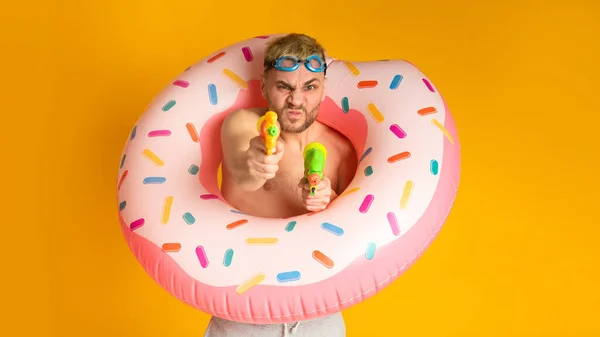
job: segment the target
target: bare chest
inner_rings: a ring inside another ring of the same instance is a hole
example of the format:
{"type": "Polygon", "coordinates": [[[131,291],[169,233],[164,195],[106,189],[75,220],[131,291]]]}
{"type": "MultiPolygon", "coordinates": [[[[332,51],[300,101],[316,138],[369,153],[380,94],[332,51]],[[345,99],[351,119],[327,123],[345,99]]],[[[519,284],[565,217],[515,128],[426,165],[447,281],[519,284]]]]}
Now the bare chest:
{"type": "MultiPolygon", "coordinates": [[[[263,187],[264,191],[269,192],[278,197],[282,197],[286,196],[291,199],[301,201],[301,189],[298,185],[304,177],[304,159],[301,153],[292,153],[286,152],[279,165],[279,170],[275,178],[267,181],[263,187]]],[[[333,170],[337,166],[336,162],[339,160],[334,153],[330,153],[327,158],[324,173],[327,178],[331,181],[333,190],[337,187],[337,170],[333,170]]]]}

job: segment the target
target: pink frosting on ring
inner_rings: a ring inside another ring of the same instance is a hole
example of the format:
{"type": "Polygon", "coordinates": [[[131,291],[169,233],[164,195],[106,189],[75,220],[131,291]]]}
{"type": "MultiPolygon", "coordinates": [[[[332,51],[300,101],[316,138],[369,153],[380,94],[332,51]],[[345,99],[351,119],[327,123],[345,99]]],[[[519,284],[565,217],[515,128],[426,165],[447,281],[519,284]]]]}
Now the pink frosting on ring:
{"type": "Polygon", "coordinates": [[[354,146],[361,163],[350,189],[361,190],[337,200],[326,211],[288,220],[259,219],[231,212],[218,187],[217,172],[221,159],[220,128],[228,113],[241,108],[266,107],[256,76],[261,70],[262,49],[267,37],[240,42],[203,61],[173,82],[172,87],[164,91],[135,127],[125,149],[117,183],[120,224],[125,240],[141,266],[158,284],[175,297],[199,310],[230,320],[251,323],[277,323],[299,321],[334,313],[362,302],[394,281],[418,259],[439,232],[454,202],[460,177],[460,148],[456,127],[446,103],[430,80],[408,61],[397,61],[350,64],[335,60],[330,63],[328,73],[331,88],[321,106],[318,120],[347,136],[354,146]],[[249,249],[243,241],[255,236],[278,239],[278,245],[249,249]],[[243,280],[253,275],[264,275],[263,282],[240,294],[238,288],[243,280]],[[287,272],[295,278],[280,286],[277,276],[287,272]],[[375,87],[359,89],[359,81],[378,83],[375,87]],[[385,85],[399,74],[403,76],[401,83],[385,85]],[[234,84],[222,74],[237,75],[234,84]],[[418,115],[419,109],[428,109],[432,114],[418,115]],[[375,173],[363,174],[366,165],[375,173]],[[439,166],[429,171],[431,161],[439,166]]]}

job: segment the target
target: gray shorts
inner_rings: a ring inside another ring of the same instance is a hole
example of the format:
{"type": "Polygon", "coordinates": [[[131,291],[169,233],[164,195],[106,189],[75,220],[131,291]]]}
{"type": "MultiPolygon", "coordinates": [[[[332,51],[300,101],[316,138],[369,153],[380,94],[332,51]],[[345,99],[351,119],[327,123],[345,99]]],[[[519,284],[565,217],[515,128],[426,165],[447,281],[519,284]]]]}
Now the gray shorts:
{"type": "Polygon", "coordinates": [[[345,323],[342,314],[339,312],[331,315],[314,319],[282,324],[253,324],[241,323],[227,320],[213,316],[210,321],[206,330],[204,337],[346,337],[346,332],[345,323]]]}

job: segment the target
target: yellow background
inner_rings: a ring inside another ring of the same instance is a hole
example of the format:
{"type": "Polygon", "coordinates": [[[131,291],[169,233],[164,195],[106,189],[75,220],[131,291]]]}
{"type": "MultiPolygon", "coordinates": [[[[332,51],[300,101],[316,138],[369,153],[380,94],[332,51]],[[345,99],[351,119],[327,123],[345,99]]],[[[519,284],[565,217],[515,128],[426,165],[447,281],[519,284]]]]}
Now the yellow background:
{"type": "Polygon", "coordinates": [[[202,336],[209,317],[181,303],[156,285],[136,262],[121,236],[116,212],[115,185],[120,154],[131,127],[153,97],[190,64],[224,46],[252,36],[276,32],[299,31],[316,36],[334,57],[355,60],[404,58],[418,65],[443,93],[454,115],[462,144],[462,179],[455,205],[442,233],[419,261],[396,282],[372,298],[344,312],[349,336],[600,336],[600,298],[598,192],[600,111],[598,107],[600,12],[595,1],[373,1],[347,3],[322,1],[170,1],[92,0],[35,2],[6,0],[0,13],[2,81],[2,243],[4,259],[2,267],[2,335],[69,336],[202,336]]]}

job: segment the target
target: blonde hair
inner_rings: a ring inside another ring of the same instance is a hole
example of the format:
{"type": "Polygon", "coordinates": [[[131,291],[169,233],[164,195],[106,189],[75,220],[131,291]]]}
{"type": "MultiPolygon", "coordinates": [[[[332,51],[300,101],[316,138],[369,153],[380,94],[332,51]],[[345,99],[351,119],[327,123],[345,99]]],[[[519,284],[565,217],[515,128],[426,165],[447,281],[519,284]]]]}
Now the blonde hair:
{"type": "Polygon", "coordinates": [[[269,42],[265,51],[264,58],[264,63],[265,71],[269,69],[279,57],[286,55],[294,56],[300,59],[305,59],[314,54],[319,55],[324,62],[326,62],[324,49],[316,39],[304,34],[294,33],[289,34],[276,38],[269,42]]]}

